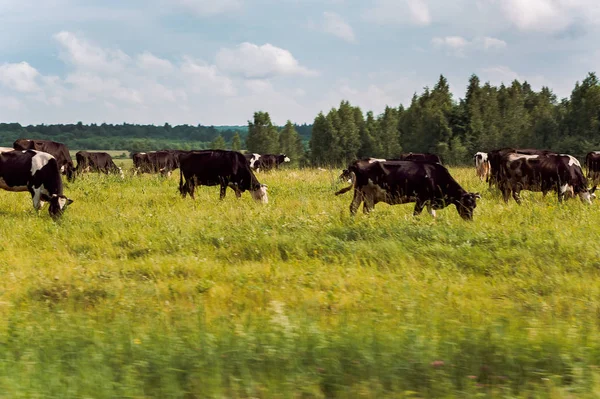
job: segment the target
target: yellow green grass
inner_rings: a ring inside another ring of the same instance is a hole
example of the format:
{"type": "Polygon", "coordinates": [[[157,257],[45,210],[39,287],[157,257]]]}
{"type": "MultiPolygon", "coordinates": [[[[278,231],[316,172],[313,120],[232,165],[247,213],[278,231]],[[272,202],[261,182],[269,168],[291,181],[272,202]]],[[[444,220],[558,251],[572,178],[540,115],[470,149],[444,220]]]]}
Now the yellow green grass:
{"type": "Polygon", "coordinates": [[[585,206],[577,199],[558,205],[554,195],[523,193],[523,206],[504,202],[475,177],[474,169],[455,168],[450,171],[466,189],[483,193],[472,223],[463,221],[452,206],[438,212],[436,221],[425,212],[415,219],[412,205],[377,205],[371,215],[348,216],[351,193],[336,198],[333,193],[345,184],[335,181],[339,171],[283,170],[257,176],[269,186],[269,205],[255,204],[247,192],[239,201],[230,189],[224,201],[219,201],[217,187],[201,187],[195,201],[178,196],[178,172],[169,178],[148,175],[120,177],[91,174],[65,185],[65,193],[75,201],[59,223],[53,222],[45,209],[36,215],[28,194],[0,192],[0,386],[0,397],[114,398],[275,397],[595,397],[600,391],[596,368],[600,361],[600,204],[585,206]]]}

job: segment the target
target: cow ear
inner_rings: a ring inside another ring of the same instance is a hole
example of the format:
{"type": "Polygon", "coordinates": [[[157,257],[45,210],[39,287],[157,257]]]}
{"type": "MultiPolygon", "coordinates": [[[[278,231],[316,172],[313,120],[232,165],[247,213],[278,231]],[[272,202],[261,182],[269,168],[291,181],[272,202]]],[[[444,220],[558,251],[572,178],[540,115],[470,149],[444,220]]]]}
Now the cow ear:
{"type": "Polygon", "coordinates": [[[74,201],[72,199],[68,198],[67,199],[66,205],[69,205],[73,203],[74,201]]]}
{"type": "Polygon", "coordinates": [[[474,197],[477,199],[481,199],[482,198],[480,194],[481,193],[474,193],[474,197]]]}

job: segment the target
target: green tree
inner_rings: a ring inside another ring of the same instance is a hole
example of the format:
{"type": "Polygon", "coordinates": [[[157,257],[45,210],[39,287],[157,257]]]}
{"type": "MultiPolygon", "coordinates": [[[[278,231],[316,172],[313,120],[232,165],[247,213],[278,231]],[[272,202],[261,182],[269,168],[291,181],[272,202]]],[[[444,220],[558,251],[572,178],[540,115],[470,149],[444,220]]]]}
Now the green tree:
{"type": "Polygon", "coordinates": [[[288,120],[282,131],[279,134],[279,148],[281,153],[286,154],[290,158],[292,163],[297,164],[300,160],[300,159],[304,154],[304,147],[301,139],[292,122],[288,120]]]}
{"type": "Polygon", "coordinates": [[[241,139],[239,133],[236,132],[233,137],[231,143],[231,149],[235,151],[240,151],[242,146],[241,139]]]}
{"type": "Polygon", "coordinates": [[[226,143],[224,139],[221,135],[218,135],[211,143],[211,148],[214,149],[225,149],[226,147],[226,143]]]}
{"type": "Polygon", "coordinates": [[[333,109],[327,117],[321,112],[316,117],[313,124],[312,135],[309,143],[310,155],[309,155],[311,163],[315,166],[324,166],[332,164],[334,161],[336,149],[335,136],[335,129],[332,122],[333,117],[329,117],[334,110],[333,109]]]}
{"type": "Polygon", "coordinates": [[[380,156],[384,158],[394,158],[398,156],[402,153],[402,149],[400,145],[398,128],[399,122],[399,113],[397,109],[387,106],[386,107],[384,112],[378,119],[378,142],[381,146],[380,156]]]}
{"type": "Polygon", "coordinates": [[[269,153],[277,153],[278,151],[279,144],[277,128],[273,125],[267,112],[254,112],[254,121],[248,121],[248,134],[246,142],[246,147],[249,152],[260,153],[264,154],[269,153]]]}

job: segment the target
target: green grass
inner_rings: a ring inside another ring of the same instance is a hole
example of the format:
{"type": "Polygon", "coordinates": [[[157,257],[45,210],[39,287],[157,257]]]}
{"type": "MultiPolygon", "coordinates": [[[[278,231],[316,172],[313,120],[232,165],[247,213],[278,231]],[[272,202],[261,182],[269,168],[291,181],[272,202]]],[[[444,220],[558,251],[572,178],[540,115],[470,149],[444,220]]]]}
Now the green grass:
{"type": "Polygon", "coordinates": [[[238,201],[230,189],[224,202],[218,200],[218,187],[200,187],[195,201],[178,197],[178,172],[169,178],[147,175],[124,178],[90,174],[64,186],[66,195],[75,200],[60,222],[53,222],[45,209],[36,215],[28,193],[0,193],[0,397],[112,398],[277,397],[596,397],[600,392],[597,366],[600,361],[600,204],[586,206],[573,199],[559,206],[554,195],[523,193],[523,205],[506,204],[475,177],[474,169],[450,169],[464,188],[483,193],[472,223],[463,221],[452,206],[438,212],[438,218],[412,216],[413,205],[377,205],[372,215],[349,216],[350,193],[336,198],[333,193],[343,185],[334,180],[340,171],[286,170],[257,176],[269,186],[269,205],[255,204],[247,192],[238,201]]]}

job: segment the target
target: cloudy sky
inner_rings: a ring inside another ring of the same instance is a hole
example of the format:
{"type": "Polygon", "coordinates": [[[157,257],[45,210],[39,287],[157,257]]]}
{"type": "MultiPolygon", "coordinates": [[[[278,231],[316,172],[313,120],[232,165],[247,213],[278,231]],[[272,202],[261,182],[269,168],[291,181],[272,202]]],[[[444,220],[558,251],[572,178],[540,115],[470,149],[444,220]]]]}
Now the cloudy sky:
{"type": "Polygon", "coordinates": [[[474,72],[484,81],[509,83],[514,79],[527,80],[537,89],[549,85],[559,97],[569,96],[575,82],[600,67],[600,0],[85,0],[0,0],[0,121],[26,124],[83,122],[228,125],[246,124],[256,110],[268,111],[276,124],[283,124],[288,118],[297,123],[312,122],[317,113],[338,105],[343,98],[377,114],[387,105],[408,104],[413,93],[434,85],[440,73],[447,76],[456,99],[463,95],[469,76],[474,72]]]}

